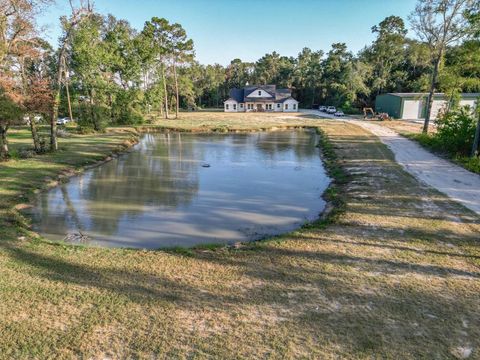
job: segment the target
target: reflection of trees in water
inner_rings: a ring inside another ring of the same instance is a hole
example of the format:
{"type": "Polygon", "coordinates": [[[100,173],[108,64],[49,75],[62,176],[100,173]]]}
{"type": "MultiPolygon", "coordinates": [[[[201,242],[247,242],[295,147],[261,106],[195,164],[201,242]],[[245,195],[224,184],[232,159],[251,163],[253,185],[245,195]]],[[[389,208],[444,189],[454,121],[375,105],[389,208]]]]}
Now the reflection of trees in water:
{"type": "Polygon", "coordinates": [[[144,206],[165,207],[176,207],[189,204],[198,191],[198,163],[194,162],[194,149],[192,141],[182,141],[180,134],[151,135],[147,133],[135,151],[112,162],[93,169],[91,180],[82,192],[83,198],[87,200],[88,212],[92,219],[92,230],[107,234],[112,234],[116,232],[119,219],[123,217],[134,218],[148,210],[144,206]]]}
{"type": "Polygon", "coordinates": [[[318,155],[318,151],[316,148],[318,141],[317,135],[312,131],[274,131],[259,134],[255,144],[258,149],[264,153],[273,156],[286,151],[292,151],[297,159],[303,159],[318,155]]]}
{"type": "Polygon", "coordinates": [[[194,159],[203,159],[207,161],[214,156],[221,160],[232,162],[244,161],[246,156],[248,161],[254,161],[259,154],[274,161],[287,155],[301,161],[319,154],[315,146],[318,140],[314,133],[301,131],[279,131],[252,134],[212,135],[185,135],[179,134],[145,135],[134,151],[106,164],[91,170],[76,182],[61,187],[54,197],[42,197],[35,215],[45,233],[57,228],[60,233],[66,229],[95,232],[107,235],[113,235],[118,231],[119,221],[123,218],[134,219],[150,210],[147,207],[176,208],[190,204],[199,189],[199,175],[200,163],[194,159]]]}

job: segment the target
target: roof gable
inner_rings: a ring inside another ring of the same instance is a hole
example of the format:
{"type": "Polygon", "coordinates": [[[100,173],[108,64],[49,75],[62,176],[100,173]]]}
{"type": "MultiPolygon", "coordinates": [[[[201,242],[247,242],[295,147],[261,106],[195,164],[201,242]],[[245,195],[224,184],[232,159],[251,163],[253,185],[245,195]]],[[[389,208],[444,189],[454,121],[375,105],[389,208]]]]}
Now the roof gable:
{"type": "Polygon", "coordinates": [[[245,88],[245,98],[274,98],[275,96],[275,91],[271,89],[267,89],[263,87],[254,87],[252,88],[248,88],[250,89],[245,88]],[[258,96],[258,91],[262,92],[262,94],[258,96]]]}

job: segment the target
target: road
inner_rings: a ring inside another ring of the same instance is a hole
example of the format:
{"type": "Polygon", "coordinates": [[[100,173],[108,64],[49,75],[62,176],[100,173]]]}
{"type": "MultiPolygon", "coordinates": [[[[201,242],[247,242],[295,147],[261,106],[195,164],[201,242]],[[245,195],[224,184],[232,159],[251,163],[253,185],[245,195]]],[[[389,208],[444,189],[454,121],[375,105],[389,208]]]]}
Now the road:
{"type": "Polygon", "coordinates": [[[324,118],[334,118],[340,121],[347,121],[355,124],[369,131],[378,137],[384,144],[388,146],[393,153],[397,162],[409,173],[421,181],[445,194],[452,199],[462,204],[466,207],[480,215],[480,175],[469,172],[465,169],[435,155],[423,148],[415,142],[404,137],[392,130],[383,126],[370,122],[346,118],[338,119],[333,116],[313,110],[302,110],[302,112],[324,118]]]}

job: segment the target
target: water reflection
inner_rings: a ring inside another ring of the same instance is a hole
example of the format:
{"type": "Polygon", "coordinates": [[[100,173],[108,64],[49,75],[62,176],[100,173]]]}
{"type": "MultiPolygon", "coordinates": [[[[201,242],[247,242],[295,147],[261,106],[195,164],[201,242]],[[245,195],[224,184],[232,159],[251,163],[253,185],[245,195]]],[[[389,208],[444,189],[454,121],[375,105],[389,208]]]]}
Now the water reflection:
{"type": "Polygon", "coordinates": [[[39,196],[37,205],[31,212],[35,230],[50,239],[82,242],[94,245],[151,248],[180,245],[187,246],[201,243],[245,241],[291,230],[303,222],[316,218],[323,209],[324,203],[320,197],[329,182],[319,158],[316,135],[312,132],[297,131],[226,135],[188,134],[146,134],[133,151],[97,168],[93,169],[63,185],[39,196]],[[209,168],[201,167],[205,163],[211,164],[209,168]]]}

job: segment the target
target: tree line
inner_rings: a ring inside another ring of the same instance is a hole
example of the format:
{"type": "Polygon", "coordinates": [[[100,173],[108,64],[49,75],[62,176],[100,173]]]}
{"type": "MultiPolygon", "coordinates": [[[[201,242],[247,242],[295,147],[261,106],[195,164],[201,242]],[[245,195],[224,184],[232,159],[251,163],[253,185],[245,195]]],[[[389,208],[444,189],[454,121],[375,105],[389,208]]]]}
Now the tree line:
{"type": "MultiPolygon", "coordinates": [[[[272,84],[290,88],[303,107],[311,107],[321,104],[335,105],[348,112],[354,112],[363,107],[372,106],[377,95],[386,92],[428,92],[431,100],[435,91],[447,92],[454,108],[460,92],[480,92],[480,73],[479,0],[420,0],[410,17],[411,30],[407,28],[404,19],[391,15],[370,29],[376,38],[355,55],[344,43],[334,43],[327,52],[305,48],[295,57],[269,53],[253,63],[235,59],[227,65],[204,65],[195,60],[194,45],[181,25],[156,16],[146,22],[141,30],[134,29],[126,20],[98,14],[88,0],[82,0],[76,5],[70,0],[70,14],[60,18],[62,34],[55,49],[41,37],[35,21],[51,0],[0,0],[0,158],[8,158],[7,131],[11,125],[21,123],[25,117],[29,119],[35,152],[58,149],[56,121],[59,115],[73,117],[83,131],[102,131],[107,125],[138,124],[157,117],[176,118],[181,108],[191,110],[199,108],[221,107],[231,88],[254,84],[272,84]],[[34,118],[39,115],[48,120],[50,127],[48,142],[38,134],[34,118]]],[[[429,100],[425,128],[427,132],[431,106],[429,100]]]]}

